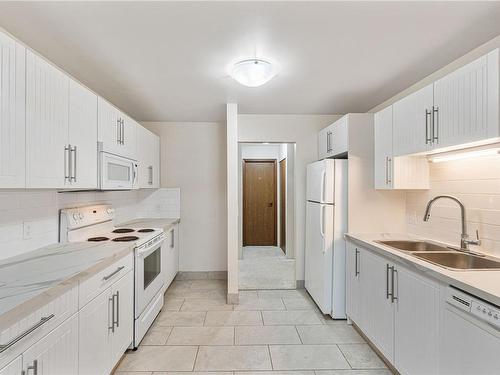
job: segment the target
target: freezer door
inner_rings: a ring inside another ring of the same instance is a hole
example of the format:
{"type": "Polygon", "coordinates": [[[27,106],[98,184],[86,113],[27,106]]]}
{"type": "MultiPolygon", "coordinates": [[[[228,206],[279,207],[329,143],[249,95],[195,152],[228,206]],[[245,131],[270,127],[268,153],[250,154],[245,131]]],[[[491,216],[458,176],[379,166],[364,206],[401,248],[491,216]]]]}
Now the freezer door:
{"type": "Polygon", "coordinates": [[[334,209],[334,205],[320,204],[311,202],[307,202],[306,213],[306,236],[305,259],[305,287],[313,299],[324,314],[330,314],[332,307],[332,274],[333,270],[332,265],[332,253],[334,209]]]}
{"type": "Polygon", "coordinates": [[[307,165],[307,200],[317,202],[334,204],[334,184],[335,160],[331,159],[327,159],[307,165]]]}

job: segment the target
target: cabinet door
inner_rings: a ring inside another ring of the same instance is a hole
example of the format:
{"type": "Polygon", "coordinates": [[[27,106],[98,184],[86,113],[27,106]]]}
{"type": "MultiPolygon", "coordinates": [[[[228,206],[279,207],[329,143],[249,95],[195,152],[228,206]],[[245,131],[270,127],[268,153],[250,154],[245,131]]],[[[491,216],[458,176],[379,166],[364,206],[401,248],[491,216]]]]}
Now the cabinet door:
{"type": "Polygon", "coordinates": [[[421,374],[430,375],[439,373],[439,310],[440,306],[439,287],[436,283],[413,273],[397,265],[395,294],[397,298],[396,302],[395,325],[395,350],[394,363],[399,372],[405,374],[421,374]]]}
{"type": "Polygon", "coordinates": [[[137,159],[136,145],[137,141],[137,129],[140,125],[132,119],[126,115],[122,113],[121,118],[123,122],[122,141],[122,146],[121,155],[129,158],[135,160],[137,159]]]}
{"type": "Polygon", "coordinates": [[[26,53],[26,49],[17,43],[11,38],[5,34],[0,32],[0,153],[0,188],[25,188],[25,80],[26,68],[25,63],[26,53]]]}
{"type": "Polygon", "coordinates": [[[121,144],[121,129],[122,131],[120,112],[112,105],[99,96],[98,101],[98,141],[103,143],[103,149],[108,152],[119,155],[122,147],[121,144]]]}
{"type": "Polygon", "coordinates": [[[326,128],[319,131],[318,136],[318,160],[320,160],[324,159],[329,156],[328,155],[329,145],[329,128],[326,128]]]}
{"type": "Polygon", "coordinates": [[[496,50],[451,73],[434,83],[434,104],[435,108],[434,119],[434,131],[435,147],[443,147],[457,145],[482,140],[499,136],[499,125],[498,121],[499,105],[499,78],[498,74],[499,66],[499,49],[496,50]]]}
{"type": "Polygon", "coordinates": [[[393,152],[394,156],[407,155],[422,152],[430,149],[432,140],[431,129],[431,120],[433,101],[433,83],[425,87],[393,104],[393,152]]]}
{"type": "Polygon", "coordinates": [[[97,96],[74,80],[70,80],[69,87],[69,139],[71,158],[71,186],[76,188],[97,189],[97,96]]]}
{"type": "Polygon", "coordinates": [[[0,375],[21,375],[22,373],[22,357],[20,354],[19,356],[4,367],[0,370],[0,375]]]}
{"type": "Polygon", "coordinates": [[[108,374],[111,368],[110,357],[110,339],[112,318],[111,315],[111,293],[109,288],[81,309],[79,313],[79,375],[104,375],[108,374]]]}
{"type": "Polygon", "coordinates": [[[68,142],[68,114],[69,78],[62,72],[28,49],[26,61],[26,188],[63,188],[69,185],[68,153],[66,150],[68,142]]]}
{"type": "Polygon", "coordinates": [[[360,270],[360,250],[353,244],[347,241],[346,266],[346,312],[348,317],[358,325],[360,305],[360,279],[361,275],[357,272],[360,270]]]}
{"type": "Polygon", "coordinates": [[[139,184],[140,188],[156,188],[160,185],[158,183],[159,165],[159,146],[158,137],[150,131],[139,125],[137,125],[137,155],[139,163],[139,184]]]}
{"type": "Polygon", "coordinates": [[[49,375],[65,375],[78,374],[78,319],[76,314],[75,314],[23,353],[23,367],[26,374],[49,375]]]}
{"type": "Polygon", "coordinates": [[[161,160],[160,162],[161,157],[160,138],[155,134],[153,134],[152,144],[153,142],[152,151],[153,149],[152,161],[152,171],[151,169],[152,177],[152,187],[156,189],[160,187],[161,169],[161,160]]]}
{"type": "Polygon", "coordinates": [[[369,338],[389,361],[393,360],[394,346],[394,306],[389,295],[391,285],[389,264],[385,259],[365,250],[362,257],[361,278],[361,317],[364,327],[361,327],[369,338]]]}
{"type": "Polygon", "coordinates": [[[114,331],[111,335],[111,367],[115,366],[132,342],[133,338],[134,316],[133,302],[134,284],[134,279],[133,272],[130,271],[112,286],[112,298],[114,298],[114,314],[113,321],[115,326],[114,331]]]}
{"type": "Polygon", "coordinates": [[[393,185],[392,177],[393,173],[393,160],[393,110],[391,105],[374,115],[374,159],[375,189],[391,189],[393,185]]]}
{"type": "Polygon", "coordinates": [[[332,125],[331,145],[331,149],[330,154],[333,156],[340,155],[348,152],[348,114],[337,121],[332,125]]]}

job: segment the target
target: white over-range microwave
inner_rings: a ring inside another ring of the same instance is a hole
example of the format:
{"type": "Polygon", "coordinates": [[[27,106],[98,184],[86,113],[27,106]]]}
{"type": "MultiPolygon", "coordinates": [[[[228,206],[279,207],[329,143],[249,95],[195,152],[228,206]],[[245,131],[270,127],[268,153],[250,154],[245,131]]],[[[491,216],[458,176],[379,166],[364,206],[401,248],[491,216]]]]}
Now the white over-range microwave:
{"type": "Polygon", "coordinates": [[[119,156],[103,151],[99,151],[99,190],[127,190],[138,189],[138,165],[137,161],[119,156]]]}

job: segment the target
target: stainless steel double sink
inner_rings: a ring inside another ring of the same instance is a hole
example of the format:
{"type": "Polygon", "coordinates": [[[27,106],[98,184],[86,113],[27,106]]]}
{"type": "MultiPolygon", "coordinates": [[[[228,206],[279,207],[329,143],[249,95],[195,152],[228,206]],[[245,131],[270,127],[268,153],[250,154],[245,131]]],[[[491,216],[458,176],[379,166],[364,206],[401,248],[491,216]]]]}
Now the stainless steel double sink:
{"type": "Polygon", "coordinates": [[[480,254],[458,251],[452,248],[437,244],[425,241],[399,240],[381,240],[376,242],[388,246],[392,248],[409,254],[415,257],[443,267],[455,270],[500,270],[500,260],[480,254]]]}

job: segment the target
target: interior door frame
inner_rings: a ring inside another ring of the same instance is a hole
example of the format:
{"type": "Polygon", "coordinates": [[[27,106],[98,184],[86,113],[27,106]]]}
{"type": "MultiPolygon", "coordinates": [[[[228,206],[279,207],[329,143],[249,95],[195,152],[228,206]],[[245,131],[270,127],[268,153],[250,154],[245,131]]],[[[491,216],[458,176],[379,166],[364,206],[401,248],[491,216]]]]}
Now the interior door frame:
{"type": "Polygon", "coordinates": [[[277,229],[278,231],[277,218],[278,213],[277,210],[277,192],[278,188],[277,179],[277,159],[242,159],[242,178],[243,182],[242,211],[242,217],[243,231],[242,242],[243,246],[246,246],[246,242],[247,232],[245,224],[245,216],[244,209],[245,211],[246,193],[246,163],[273,163],[274,192],[274,244],[270,246],[278,246],[278,240],[277,229]]]}
{"type": "Polygon", "coordinates": [[[279,224],[280,237],[279,246],[286,255],[286,236],[287,232],[286,227],[286,219],[287,209],[286,211],[287,197],[286,195],[287,191],[287,159],[286,157],[278,162],[279,168],[279,195],[280,213],[279,211],[280,219],[280,226],[279,224]],[[282,172],[282,167],[284,168],[282,172]],[[284,194],[284,196],[281,195],[284,194]]]}

